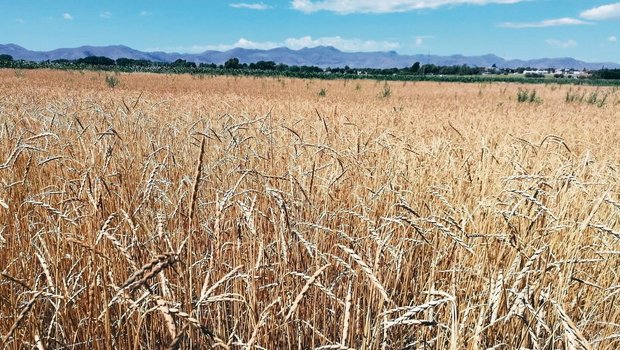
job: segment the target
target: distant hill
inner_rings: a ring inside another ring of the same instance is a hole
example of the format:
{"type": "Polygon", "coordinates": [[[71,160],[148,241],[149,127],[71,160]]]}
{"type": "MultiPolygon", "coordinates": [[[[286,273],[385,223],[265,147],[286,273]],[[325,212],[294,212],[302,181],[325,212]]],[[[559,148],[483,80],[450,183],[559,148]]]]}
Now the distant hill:
{"type": "Polygon", "coordinates": [[[226,51],[207,51],[196,54],[189,54],[158,52],[144,52],[120,45],[110,46],[83,46],[75,48],[62,48],[50,51],[32,51],[15,44],[0,45],[0,54],[9,54],[15,59],[21,59],[33,61],[39,61],[63,59],[77,59],[89,56],[104,56],[114,59],[121,58],[142,59],[161,62],[172,62],[178,59],[184,59],[191,62],[223,64],[228,59],[236,57],[243,63],[250,63],[260,61],[272,61],[289,65],[329,67],[376,68],[410,67],[416,61],[422,64],[432,64],[446,66],[466,64],[470,66],[488,67],[494,64],[500,68],[530,67],[535,68],[567,68],[580,69],[620,68],[620,64],[608,62],[601,63],[583,62],[570,57],[560,58],[544,58],[528,60],[507,60],[492,54],[480,56],[472,56],[454,55],[448,56],[426,55],[401,55],[393,51],[385,52],[344,52],[329,46],[320,46],[295,50],[283,47],[266,50],[236,48],[226,51]]]}

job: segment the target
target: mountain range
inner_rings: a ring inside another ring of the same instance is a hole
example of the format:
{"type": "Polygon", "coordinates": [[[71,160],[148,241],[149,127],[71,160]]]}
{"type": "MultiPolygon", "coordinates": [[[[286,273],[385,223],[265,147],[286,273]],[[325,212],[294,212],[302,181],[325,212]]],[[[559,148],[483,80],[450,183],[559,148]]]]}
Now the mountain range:
{"type": "Polygon", "coordinates": [[[320,46],[295,50],[285,47],[280,47],[266,50],[254,49],[236,48],[226,51],[217,51],[209,50],[201,53],[193,54],[171,53],[158,51],[152,52],[143,52],[123,45],[105,46],[83,46],[75,48],[62,48],[49,51],[32,51],[15,44],[0,45],[0,54],[8,54],[14,58],[32,61],[40,61],[64,59],[72,60],[92,56],[103,56],[114,59],[121,58],[141,59],[159,62],[172,62],[178,59],[183,59],[190,62],[223,64],[227,60],[236,56],[242,63],[250,63],[260,61],[272,61],[289,65],[329,67],[376,68],[398,68],[409,67],[415,62],[445,66],[464,65],[483,67],[488,67],[495,65],[500,68],[530,67],[535,68],[567,68],[580,69],[620,68],[620,63],[602,62],[597,63],[580,61],[570,57],[558,58],[546,58],[526,60],[507,59],[491,54],[476,56],[453,55],[449,56],[429,55],[401,55],[394,51],[384,52],[344,52],[330,46],[320,46]]]}

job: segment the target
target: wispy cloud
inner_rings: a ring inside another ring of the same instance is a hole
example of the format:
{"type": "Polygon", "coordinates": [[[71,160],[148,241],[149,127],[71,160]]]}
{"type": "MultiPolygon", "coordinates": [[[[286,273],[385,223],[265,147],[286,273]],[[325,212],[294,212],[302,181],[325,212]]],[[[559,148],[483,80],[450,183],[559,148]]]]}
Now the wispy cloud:
{"type": "Polygon", "coordinates": [[[225,51],[235,48],[256,49],[271,49],[280,46],[275,42],[254,42],[242,38],[233,44],[221,44],[201,45],[179,46],[155,47],[146,48],[145,51],[151,52],[152,51],[174,52],[181,53],[187,53],[191,54],[200,53],[210,50],[225,51]]]}
{"type": "Polygon", "coordinates": [[[428,36],[416,36],[414,41],[414,45],[417,47],[419,47],[423,46],[426,40],[434,38],[434,36],[430,36],[426,35],[428,36]]]}
{"type": "Polygon", "coordinates": [[[69,13],[63,13],[62,17],[64,18],[62,19],[68,20],[72,20],[74,19],[72,15],[69,13]]]}
{"type": "Polygon", "coordinates": [[[579,15],[583,18],[591,20],[616,20],[620,19],[620,3],[614,3],[610,4],[592,8],[584,11],[579,15]]]}
{"type": "Polygon", "coordinates": [[[268,5],[265,4],[261,2],[262,3],[232,3],[228,6],[235,8],[242,9],[263,10],[266,10],[272,8],[272,6],[268,5]]]}
{"type": "Polygon", "coordinates": [[[143,17],[150,16],[153,14],[151,13],[153,12],[144,10],[140,12],[139,15],[143,17]]]}
{"type": "Polygon", "coordinates": [[[608,39],[609,42],[616,43],[617,41],[618,40],[616,36],[609,36],[608,39]]]}
{"type": "Polygon", "coordinates": [[[200,49],[198,52],[209,50],[226,51],[235,48],[254,49],[258,49],[265,50],[285,46],[284,44],[280,42],[264,41],[260,42],[256,41],[252,41],[244,38],[241,38],[236,42],[232,44],[222,44],[199,46],[193,46],[200,49]]]}
{"type": "Polygon", "coordinates": [[[551,19],[544,20],[537,22],[506,22],[499,25],[500,27],[509,28],[521,29],[522,28],[541,28],[545,27],[566,26],[583,25],[592,24],[589,22],[578,19],[566,17],[565,18],[551,19]]]}
{"type": "Polygon", "coordinates": [[[575,47],[578,45],[576,41],[571,39],[564,41],[553,39],[549,39],[545,41],[548,45],[554,48],[563,49],[567,49],[575,47]]]}
{"type": "Polygon", "coordinates": [[[108,11],[103,11],[105,12],[100,13],[100,17],[106,19],[112,18],[112,13],[108,11]]]}
{"type": "Polygon", "coordinates": [[[386,41],[366,40],[355,38],[348,39],[339,36],[329,37],[323,37],[314,39],[310,36],[306,36],[299,38],[289,38],[284,41],[285,46],[294,49],[299,49],[307,47],[326,46],[332,46],[344,51],[360,51],[364,52],[373,51],[382,51],[399,49],[400,45],[398,42],[386,41]]]}
{"type": "Polygon", "coordinates": [[[364,13],[382,13],[403,12],[426,9],[432,9],[444,6],[468,4],[476,5],[497,4],[512,4],[521,2],[526,0],[380,0],[291,0],[291,6],[293,9],[307,13],[311,13],[321,11],[327,11],[341,14],[364,13]]]}
{"type": "Polygon", "coordinates": [[[400,48],[400,44],[396,42],[386,41],[364,40],[356,38],[343,38],[339,36],[314,38],[310,36],[295,38],[288,38],[282,41],[277,42],[271,41],[254,41],[243,38],[232,44],[204,45],[200,45],[173,47],[157,48],[148,49],[148,51],[169,51],[188,53],[199,53],[209,50],[226,51],[234,48],[257,49],[261,49],[265,50],[280,47],[286,47],[297,50],[308,47],[325,46],[332,46],[342,51],[355,52],[385,51],[394,50],[400,48]]]}
{"type": "Polygon", "coordinates": [[[20,18],[16,18],[15,21],[16,22],[22,24],[24,24],[26,21],[24,19],[20,18]]]}

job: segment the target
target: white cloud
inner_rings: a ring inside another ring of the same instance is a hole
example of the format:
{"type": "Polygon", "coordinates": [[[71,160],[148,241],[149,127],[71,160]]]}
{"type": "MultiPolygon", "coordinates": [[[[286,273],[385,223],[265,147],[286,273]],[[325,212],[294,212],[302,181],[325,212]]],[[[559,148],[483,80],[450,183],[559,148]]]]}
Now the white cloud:
{"type": "Polygon", "coordinates": [[[271,8],[271,6],[265,4],[261,2],[262,3],[232,3],[231,2],[230,7],[243,9],[262,10],[266,10],[271,8]]]}
{"type": "Polygon", "coordinates": [[[148,49],[148,51],[170,51],[188,53],[200,53],[209,50],[226,51],[234,48],[257,49],[267,50],[279,47],[287,47],[291,49],[297,50],[308,47],[325,46],[332,46],[343,51],[355,52],[384,51],[394,50],[400,48],[400,44],[396,42],[385,41],[365,40],[355,38],[349,39],[338,36],[330,37],[313,38],[310,36],[295,38],[288,38],[280,42],[268,41],[259,42],[253,41],[243,38],[232,44],[204,45],[199,45],[176,47],[158,48],[148,49]]]}
{"type": "Polygon", "coordinates": [[[265,50],[272,49],[278,47],[284,46],[284,44],[275,42],[268,41],[260,42],[256,42],[242,38],[236,42],[232,44],[226,44],[210,45],[204,46],[204,50],[211,50],[224,51],[229,50],[234,48],[255,49],[265,50]]]}
{"type": "Polygon", "coordinates": [[[21,18],[17,18],[16,17],[15,22],[22,24],[26,23],[25,22],[25,20],[21,18]]]}
{"type": "Polygon", "coordinates": [[[191,46],[180,46],[158,47],[149,47],[144,49],[143,51],[150,52],[164,52],[187,53],[200,53],[209,50],[208,46],[195,45],[191,46]]]}
{"type": "Polygon", "coordinates": [[[499,25],[500,27],[509,28],[535,28],[550,27],[559,26],[582,25],[586,25],[591,23],[578,19],[565,17],[565,18],[554,19],[550,19],[537,22],[522,22],[518,23],[512,22],[506,22],[499,25]]]}
{"type": "Polygon", "coordinates": [[[145,51],[161,51],[168,52],[191,53],[201,53],[208,50],[225,51],[235,48],[256,49],[260,49],[265,50],[283,46],[283,43],[269,42],[255,42],[242,38],[232,44],[199,45],[167,47],[159,48],[149,48],[145,51]]]}
{"type": "Polygon", "coordinates": [[[112,17],[112,13],[108,11],[103,11],[105,12],[100,13],[100,17],[106,19],[108,19],[112,17]]]}
{"type": "Polygon", "coordinates": [[[292,8],[307,13],[311,13],[319,11],[328,11],[341,14],[362,13],[380,13],[403,12],[415,10],[432,9],[443,6],[469,4],[477,5],[494,4],[512,4],[521,2],[527,0],[292,0],[291,3],[292,8]]]}
{"type": "Polygon", "coordinates": [[[416,47],[420,47],[423,46],[426,40],[426,39],[430,39],[435,38],[432,36],[416,36],[415,39],[414,44],[416,47]]]}
{"type": "Polygon", "coordinates": [[[139,15],[144,17],[152,15],[152,12],[144,10],[145,11],[141,11],[139,14],[139,15]]]}
{"type": "Polygon", "coordinates": [[[577,42],[576,41],[571,39],[564,41],[553,39],[549,39],[545,41],[549,46],[560,49],[565,49],[572,48],[577,46],[577,42]]]}
{"type": "Polygon", "coordinates": [[[589,9],[581,13],[580,16],[587,19],[592,20],[616,20],[620,19],[620,3],[614,3],[605,5],[589,9]]]}
{"type": "Polygon", "coordinates": [[[298,38],[289,38],[284,41],[284,45],[292,49],[300,49],[305,47],[328,46],[332,46],[343,51],[386,51],[398,49],[401,45],[396,42],[385,41],[365,40],[355,38],[351,39],[343,38],[339,36],[329,37],[323,37],[315,39],[309,36],[298,38]]]}
{"type": "Polygon", "coordinates": [[[64,18],[62,19],[68,20],[72,20],[74,19],[72,15],[69,13],[63,13],[62,17],[64,18]]]}
{"type": "Polygon", "coordinates": [[[614,43],[616,43],[618,39],[617,38],[616,36],[610,36],[609,38],[608,36],[608,41],[614,43]]]}

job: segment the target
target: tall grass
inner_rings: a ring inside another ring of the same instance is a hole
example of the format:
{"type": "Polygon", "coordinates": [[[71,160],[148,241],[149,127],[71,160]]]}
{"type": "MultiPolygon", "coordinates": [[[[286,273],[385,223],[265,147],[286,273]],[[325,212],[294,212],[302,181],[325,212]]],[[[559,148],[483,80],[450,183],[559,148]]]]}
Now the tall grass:
{"type": "Polygon", "coordinates": [[[535,89],[531,90],[531,91],[527,89],[519,89],[517,95],[517,101],[520,103],[528,102],[529,103],[538,103],[542,102],[541,98],[537,95],[537,93],[535,89]]]}
{"type": "Polygon", "coordinates": [[[546,102],[533,110],[511,99],[518,87],[488,86],[480,98],[476,86],[424,83],[391,91],[391,99],[378,98],[371,82],[359,82],[360,90],[342,89],[339,82],[324,82],[329,100],[307,93],[306,81],[211,77],[126,75],[121,86],[110,90],[91,72],[68,80],[65,72],[32,71],[25,79],[0,70],[0,151],[0,342],[5,349],[38,348],[148,349],[161,348],[444,349],[526,348],[531,349],[618,349],[620,309],[616,307],[620,278],[614,271],[620,266],[620,187],[617,112],[612,106],[581,105],[579,111],[565,103],[564,91],[538,87],[546,102]]]}

